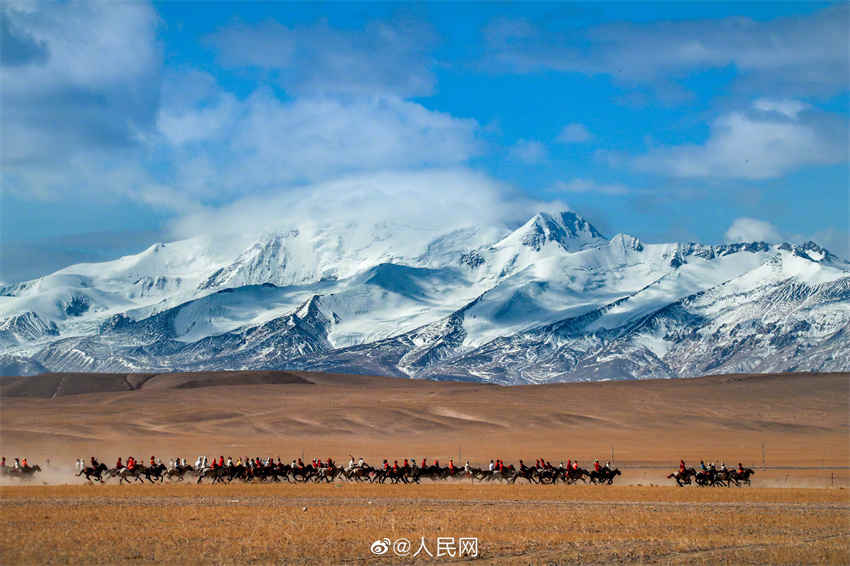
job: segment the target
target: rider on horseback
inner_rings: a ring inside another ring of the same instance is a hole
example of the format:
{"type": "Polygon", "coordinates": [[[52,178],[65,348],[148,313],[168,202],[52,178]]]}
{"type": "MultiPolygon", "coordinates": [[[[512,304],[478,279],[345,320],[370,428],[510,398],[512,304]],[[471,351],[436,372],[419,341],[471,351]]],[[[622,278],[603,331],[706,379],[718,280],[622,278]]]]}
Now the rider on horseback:
{"type": "Polygon", "coordinates": [[[682,474],[685,472],[686,468],[685,462],[682,458],[680,461],[679,469],[679,473],[682,474]]]}
{"type": "Polygon", "coordinates": [[[595,472],[599,473],[600,471],[600,465],[598,459],[594,461],[594,468],[595,472]]]}

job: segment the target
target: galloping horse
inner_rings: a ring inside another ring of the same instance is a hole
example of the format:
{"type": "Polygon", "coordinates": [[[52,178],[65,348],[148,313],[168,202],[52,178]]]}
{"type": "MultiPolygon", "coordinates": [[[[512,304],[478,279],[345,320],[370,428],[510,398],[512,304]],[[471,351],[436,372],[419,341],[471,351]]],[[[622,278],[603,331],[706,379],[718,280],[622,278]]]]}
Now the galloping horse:
{"type": "Polygon", "coordinates": [[[602,484],[607,483],[608,485],[612,485],[615,477],[622,474],[618,468],[611,469],[602,467],[598,472],[594,470],[589,473],[590,481],[592,483],[602,484]]]}
{"type": "Polygon", "coordinates": [[[78,473],[75,475],[78,477],[85,475],[87,481],[91,482],[94,477],[98,482],[103,483],[103,479],[102,474],[108,471],[108,467],[103,463],[99,463],[97,467],[88,466],[84,468],[78,473]]]}
{"type": "Polygon", "coordinates": [[[696,469],[692,468],[686,468],[683,472],[679,471],[672,473],[667,476],[668,479],[672,478],[676,480],[677,484],[681,487],[685,485],[690,485],[692,482],[692,478],[697,475],[696,469]]]}
{"type": "Polygon", "coordinates": [[[9,476],[15,477],[16,476],[23,480],[28,480],[32,479],[35,473],[41,471],[41,468],[37,465],[28,466],[17,468],[9,468],[7,472],[9,476]]]}
{"type": "Polygon", "coordinates": [[[750,487],[751,483],[750,476],[756,473],[752,468],[746,468],[742,471],[734,470],[731,473],[731,479],[735,482],[736,486],[740,486],[740,482],[750,487]]]}

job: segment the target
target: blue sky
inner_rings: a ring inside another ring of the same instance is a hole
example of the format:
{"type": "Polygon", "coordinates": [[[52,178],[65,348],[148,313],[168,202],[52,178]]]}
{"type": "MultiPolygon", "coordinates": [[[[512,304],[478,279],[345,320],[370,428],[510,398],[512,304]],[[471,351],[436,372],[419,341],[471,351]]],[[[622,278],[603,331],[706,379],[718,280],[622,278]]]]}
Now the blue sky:
{"type": "MultiPolygon", "coordinates": [[[[433,4],[129,3],[39,3],[14,1],[3,4],[0,92],[3,101],[0,281],[30,278],[75,262],[106,259],[202,229],[198,214],[238,212],[241,202],[315,186],[316,199],[333,180],[391,172],[395,183],[433,173],[481,176],[493,191],[471,191],[465,204],[473,217],[481,201],[563,203],[584,215],[608,235],[626,231],[647,241],[812,240],[848,256],[848,109],[850,94],[847,5],[810,3],[437,3],[433,4]]],[[[433,198],[455,198],[456,183],[434,188],[433,198]]]]}

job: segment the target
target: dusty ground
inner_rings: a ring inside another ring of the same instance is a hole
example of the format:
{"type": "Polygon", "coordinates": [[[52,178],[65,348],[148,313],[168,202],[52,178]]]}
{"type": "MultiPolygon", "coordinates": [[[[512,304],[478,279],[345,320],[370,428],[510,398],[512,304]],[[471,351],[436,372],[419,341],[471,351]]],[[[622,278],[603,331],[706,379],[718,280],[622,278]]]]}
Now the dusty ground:
{"type": "MultiPolygon", "coordinates": [[[[369,552],[372,541],[410,539],[416,552],[423,536],[430,551],[437,555],[437,537],[477,537],[480,561],[523,564],[847,564],[850,559],[850,503],[846,490],[794,489],[692,489],[637,487],[519,486],[437,484],[417,486],[365,486],[348,484],[324,486],[100,486],[0,487],[0,511],[5,519],[0,526],[0,551],[5,563],[240,563],[387,563],[403,561],[394,556],[377,558],[369,552]]],[[[454,563],[458,557],[434,557],[434,563],[454,563]]]]}

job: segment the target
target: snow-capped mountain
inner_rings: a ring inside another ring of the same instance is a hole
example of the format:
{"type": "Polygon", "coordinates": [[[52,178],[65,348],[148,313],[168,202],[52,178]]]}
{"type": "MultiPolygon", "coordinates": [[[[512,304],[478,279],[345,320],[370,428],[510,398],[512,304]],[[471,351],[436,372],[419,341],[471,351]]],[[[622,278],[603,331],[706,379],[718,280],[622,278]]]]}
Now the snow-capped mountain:
{"type": "Polygon", "coordinates": [[[422,378],[482,380],[509,384],[593,379],[694,376],[708,373],[848,370],[850,364],[850,264],[815,244],[647,244],[623,233],[608,239],[577,213],[537,214],[519,227],[469,225],[446,233],[389,223],[332,225],[312,222],[273,233],[222,238],[203,237],[152,246],[143,252],[104,263],[75,265],[38,279],[0,288],[0,366],[6,373],[26,374],[41,371],[164,371],[217,369],[282,368],[377,374],[422,378]]]}

